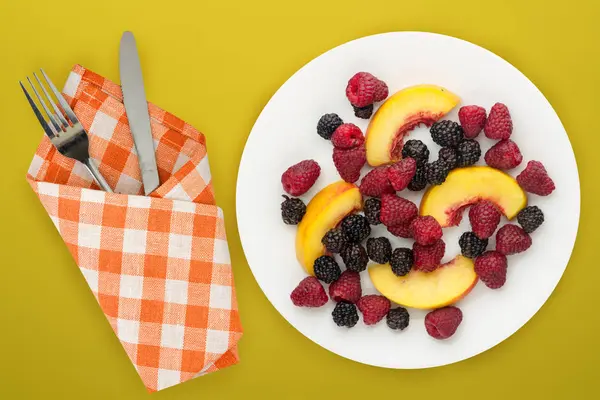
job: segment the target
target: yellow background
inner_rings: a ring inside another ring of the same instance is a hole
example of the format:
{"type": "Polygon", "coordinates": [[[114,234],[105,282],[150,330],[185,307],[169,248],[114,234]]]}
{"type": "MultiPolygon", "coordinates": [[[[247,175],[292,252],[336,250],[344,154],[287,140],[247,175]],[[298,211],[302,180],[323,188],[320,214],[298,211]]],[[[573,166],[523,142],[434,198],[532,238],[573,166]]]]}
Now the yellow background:
{"type": "Polygon", "coordinates": [[[167,1],[127,0],[31,1],[0,0],[0,265],[0,399],[218,399],[243,398],[252,393],[268,399],[354,398],[485,399],[588,399],[597,395],[600,355],[598,232],[600,223],[599,182],[600,3],[596,0],[559,2],[551,0],[462,0],[372,1],[367,0],[241,1],[167,1]],[[524,328],[499,346],[475,358],[454,365],[428,370],[399,371],[375,368],[348,361],[317,346],[292,328],[266,300],[247,266],[237,234],[234,203],[237,168],[247,135],[261,110],[278,87],[301,66],[328,49],[361,36],[395,30],[418,30],[442,33],[472,41],[504,57],[528,76],[551,101],[570,136],[581,172],[582,216],[578,239],[570,265],[550,300],[524,328]],[[76,62],[118,82],[118,45],[122,30],[132,30],[138,39],[148,98],[206,133],[218,203],[224,208],[245,335],[240,344],[241,364],[149,396],[47,215],[26,182],[25,173],[42,133],[16,82],[42,66],[60,86],[76,62]]]}

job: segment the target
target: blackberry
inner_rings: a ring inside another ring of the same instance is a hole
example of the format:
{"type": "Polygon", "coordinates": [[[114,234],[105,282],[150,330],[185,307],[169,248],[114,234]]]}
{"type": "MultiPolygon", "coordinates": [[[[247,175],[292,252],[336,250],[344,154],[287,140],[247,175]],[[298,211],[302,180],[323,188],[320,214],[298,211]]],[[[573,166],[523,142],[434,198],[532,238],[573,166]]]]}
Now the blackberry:
{"type": "Polygon", "coordinates": [[[367,241],[367,245],[366,247],[369,258],[373,261],[380,264],[385,264],[390,260],[392,249],[389,239],[385,237],[378,237],[376,238],[369,238],[367,241]]]}
{"type": "Polygon", "coordinates": [[[353,105],[354,113],[357,118],[365,119],[369,119],[372,115],[373,111],[373,104],[363,107],[357,107],[353,105]]]}
{"type": "Polygon", "coordinates": [[[359,318],[356,306],[354,304],[345,302],[340,302],[336,304],[336,305],[332,313],[333,320],[337,326],[351,328],[355,326],[359,318]]]}
{"type": "Polygon", "coordinates": [[[435,123],[431,126],[430,131],[433,141],[440,146],[455,147],[459,144],[464,137],[464,133],[462,127],[457,123],[453,121],[447,120],[443,120],[435,123]]]}
{"type": "Polygon", "coordinates": [[[346,237],[350,243],[360,243],[370,235],[371,229],[368,221],[365,216],[357,214],[353,214],[344,218],[341,223],[341,228],[346,237]]]}
{"type": "Polygon", "coordinates": [[[463,167],[469,166],[473,165],[478,162],[481,156],[481,149],[479,144],[477,141],[470,139],[462,141],[457,147],[458,159],[458,166],[463,167]]]}
{"type": "Polygon", "coordinates": [[[365,270],[367,266],[369,259],[367,253],[365,249],[362,245],[354,243],[348,245],[342,250],[341,255],[343,261],[347,269],[353,271],[357,272],[361,272],[365,270]]]}
{"type": "Polygon", "coordinates": [[[427,185],[427,181],[425,171],[425,166],[417,166],[415,174],[410,182],[407,187],[411,191],[420,191],[424,189],[427,185]]]}
{"type": "Polygon", "coordinates": [[[408,248],[398,248],[393,251],[391,256],[390,261],[391,268],[394,274],[398,276],[403,276],[409,273],[412,268],[414,259],[412,249],[408,248]]]}
{"type": "Polygon", "coordinates": [[[521,210],[517,215],[517,221],[525,231],[525,232],[530,233],[534,231],[543,224],[544,220],[544,215],[541,209],[536,206],[529,206],[521,210]]]}
{"type": "Polygon", "coordinates": [[[412,139],[407,141],[404,145],[402,149],[402,158],[411,157],[417,162],[417,166],[421,166],[426,164],[428,162],[430,153],[427,147],[423,142],[419,140],[412,139]]]}
{"type": "Polygon", "coordinates": [[[445,181],[448,174],[449,170],[445,162],[441,160],[434,161],[425,165],[425,175],[427,183],[434,185],[440,185],[445,181]]]}
{"type": "Polygon", "coordinates": [[[345,245],[347,244],[347,239],[345,235],[340,228],[334,228],[327,232],[322,239],[322,243],[330,253],[340,253],[345,245]]]}
{"type": "Polygon", "coordinates": [[[281,212],[282,218],[284,223],[290,225],[297,225],[301,221],[303,217],[306,212],[306,206],[303,201],[297,198],[291,198],[285,195],[282,196],[286,199],[281,203],[281,212]]]}
{"type": "Polygon", "coordinates": [[[481,239],[473,232],[466,232],[461,235],[459,240],[459,244],[463,256],[474,259],[484,253],[487,247],[488,243],[488,239],[481,239]]]}
{"type": "Polygon", "coordinates": [[[341,273],[341,269],[338,264],[333,257],[325,255],[326,256],[321,256],[315,260],[314,265],[314,272],[316,277],[320,280],[328,284],[329,284],[335,281],[340,277],[341,273]]]}
{"type": "Polygon", "coordinates": [[[438,159],[444,162],[450,170],[456,168],[458,161],[458,154],[456,150],[452,148],[448,147],[442,147],[439,151],[438,155],[438,159]]]}
{"type": "Polygon", "coordinates": [[[386,321],[387,325],[390,329],[397,330],[404,330],[409,325],[410,317],[408,311],[402,307],[397,307],[399,308],[390,309],[386,317],[386,321]]]}
{"type": "Polygon", "coordinates": [[[343,124],[343,120],[335,113],[330,113],[328,114],[324,114],[319,120],[317,126],[317,132],[323,139],[330,140],[333,134],[338,127],[343,124]]]}
{"type": "Polygon", "coordinates": [[[381,207],[381,203],[380,199],[376,198],[368,198],[364,203],[364,212],[368,222],[372,225],[377,225],[381,224],[380,217],[381,207]]]}

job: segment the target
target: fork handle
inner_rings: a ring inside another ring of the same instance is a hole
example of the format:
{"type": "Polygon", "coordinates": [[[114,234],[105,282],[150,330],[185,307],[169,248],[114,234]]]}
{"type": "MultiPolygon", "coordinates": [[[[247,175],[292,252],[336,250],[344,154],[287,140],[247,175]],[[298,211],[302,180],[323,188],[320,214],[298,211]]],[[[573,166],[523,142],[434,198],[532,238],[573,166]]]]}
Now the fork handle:
{"type": "Polygon", "coordinates": [[[112,193],[113,191],[107,182],[101,174],[98,168],[94,163],[91,158],[87,158],[85,162],[85,164],[88,169],[98,184],[102,189],[103,190],[107,192],[112,193]]]}

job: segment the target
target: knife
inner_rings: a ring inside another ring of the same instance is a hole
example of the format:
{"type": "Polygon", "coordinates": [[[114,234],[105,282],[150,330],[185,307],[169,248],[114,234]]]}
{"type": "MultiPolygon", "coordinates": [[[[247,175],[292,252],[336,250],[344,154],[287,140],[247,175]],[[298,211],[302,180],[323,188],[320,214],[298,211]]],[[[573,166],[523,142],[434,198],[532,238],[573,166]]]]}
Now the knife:
{"type": "Polygon", "coordinates": [[[144,87],[141,68],[134,36],[131,32],[125,31],[122,36],[120,44],[119,61],[121,83],[125,108],[138,157],[141,172],[145,195],[149,194],[159,186],[159,181],[154,144],[151,132],[150,120],[144,87]]]}

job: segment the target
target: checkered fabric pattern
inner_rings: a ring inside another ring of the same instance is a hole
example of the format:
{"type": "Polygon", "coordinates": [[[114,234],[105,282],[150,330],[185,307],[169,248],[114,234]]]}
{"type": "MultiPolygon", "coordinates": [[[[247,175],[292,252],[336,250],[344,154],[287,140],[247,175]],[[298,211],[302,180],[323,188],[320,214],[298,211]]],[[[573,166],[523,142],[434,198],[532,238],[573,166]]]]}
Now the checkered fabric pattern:
{"type": "Polygon", "coordinates": [[[237,343],[242,334],[236,299],[222,210],[215,204],[204,136],[183,121],[149,103],[152,132],[155,144],[161,186],[148,197],[144,197],[137,157],[126,115],[119,86],[80,66],[74,66],[64,89],[64,94],[89,135],[91,156],[115,193],[101,192],[83,165],[58,153],[46,136],[41,142],[29,169],[27,178],[69,249],[110,324],[149,391],[160,390],[237,363],[237,343]]]}

